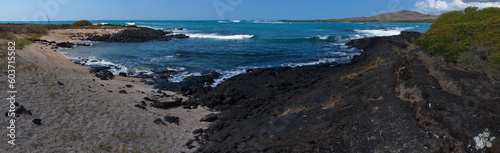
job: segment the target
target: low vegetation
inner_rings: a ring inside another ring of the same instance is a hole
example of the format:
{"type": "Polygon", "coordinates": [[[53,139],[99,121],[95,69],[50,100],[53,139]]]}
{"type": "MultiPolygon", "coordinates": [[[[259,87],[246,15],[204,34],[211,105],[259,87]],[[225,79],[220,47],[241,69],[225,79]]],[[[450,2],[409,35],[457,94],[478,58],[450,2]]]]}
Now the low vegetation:
{"type": "Polygon", "coordinates": [[[335,96],[332,94],[331,93],[329,100],[322,105],[322,109],[327,109],[332,108],[337,105],[342,103],[343,101],[342,95],[340,94],[339,94],[335,96]]]}
{"type": "Polygon", "coordinates": [[[478,67],[491,67],[500,68],[500,27],[500,8],[485,8],[479,11],[477,7],[469,7],[461,11],[454,11],[442,14],[432,25],[430,29],[415,41],[417,45],[433,54],[443,58],[447,61],[455,63],[459,63],[471,65],[478,67]]]}
{"type": "Polygon", "coordinates": [[[339,80],[342,81],[346,79],[351,79],[355,77],[364,72],[376,67],[382,64],[384,60],[382,58],[378,57],[376,58],[366,65],[359,71],[355,72],[342,76],[341,77],[339,80]]]}
{"type": "Polygon", "coordinates": [[[296,113],[303,111],[309,110],[312,109],[308,106],[304,106],[300,105],[301,106],[288,107],[286,111],[282,113],[283,116],[296,113]]]}
{"type": "Polygon", "coordinates": [[[144,135],[144,131],[139,132],[133,131],[135,130],[130,129],[130,131],[128,131],[122,135],[114,133],[113,132],[112,136],[119,140],[126,141],[131,140],[129,141],[134,141],[138,138],[144,135]]]}
{"type": "Polygon", "coordinates": [[[79,20],[81,21],[77,21],[72,24],[74,26],[92,26],[93,25],[90,21],[86,20],[79,20]]]}

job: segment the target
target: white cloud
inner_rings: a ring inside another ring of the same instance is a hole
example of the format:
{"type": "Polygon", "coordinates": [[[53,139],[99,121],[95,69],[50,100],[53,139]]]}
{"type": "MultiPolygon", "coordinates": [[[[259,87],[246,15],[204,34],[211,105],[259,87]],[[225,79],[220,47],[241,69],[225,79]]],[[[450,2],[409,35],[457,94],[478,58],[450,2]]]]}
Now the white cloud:
{"type": "Polygon", "coordinates": [[[418,11],[424,13],[434,14],[438,14],[449,11],[460,10],[470,6],[473,6],[481,8],[490,7],[500,7],[500,2],[497,0],[498,1],[488,0],[465,0],[466,2],[462,0],[453,0],[452,2],[448,2],[443,0],[421,0],[416,2],[415,7],[416,11],[418,11]]]}

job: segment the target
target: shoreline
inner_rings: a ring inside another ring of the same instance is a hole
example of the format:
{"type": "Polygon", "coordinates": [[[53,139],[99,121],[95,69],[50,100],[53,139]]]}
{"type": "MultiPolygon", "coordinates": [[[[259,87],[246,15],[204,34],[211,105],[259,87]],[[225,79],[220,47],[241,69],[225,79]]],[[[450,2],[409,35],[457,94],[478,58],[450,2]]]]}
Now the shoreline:
{"type": "MultiPolygon", "coordinates": [[[[7,149],[16,152],[31,152],[35,150],[43,152],[64,152],[68,150],[85,150],[90,152],[109,151],[130,151],[137,150],[162,152],[166,151],[183,152],[193,152],[184,145],[195,135],[190,132],[200,128],[205,128],[210,124],[199,120],[212,112],[202,106],[195,109],[185,109],[180,106],[167,109],[148,107],[152,102],[144,100],[148,97],[165,97],[161,99],[167,101],[182,98],[183,103],[189,99],[181,94],[169,91],[160,91],[143,83],[140,78],[130,78],[118,76],[111,80],[101,80],[89,72],[89,67],[74,64],[74,59],[67,58],[63,54],[40,42],[35,42],[18,51],[16,57],[20,63],[16,79],[20,80],[17,84],[19,98],[17,99],[20,105],[33,114],[23,114],[16,118],[18,137],[16,142],[24,145],[11,146],[6,143],[1,144],[1,150],[7,149]],[[164,116],[179,116],[178,125],[165,121],[164,116]],[[41,119],[41,125],[32,124],[31,119],[41,119]]],[[[44,35],[40,38],[49,41],[64,42],[73,40],[59,31],[49,31],[48,35],[44,35]]],[[[0,106],[7,108],[6,103],[2,103],[0,106]]],[[[2,122],[0,126],[9,126],[2,122]]],[[[195,143],[193,147],[200,146],[195,143]]]]}
{"type": "MultiPolygon", "coordinates": [[[[140,78],[117,77],[111,80],[101,80],[89,72],[89,67],[74,64],[72,59],[67,58],[47,45],[37,42],[18,52],[25,67],[31,64],[38,68],[19,74],[20,80],[28,80],[19,84],[22,92],[31,94],[19,98],[21,104],[34,115],[23,114],[18,118],[21,133],[29,133],[21,141],[31,144],[19,147],[1,146],[16,152],[45,151],[49,148],[56,149],[51,151],[84,150],[93,152],[129,150],[183,152],[284,152],[288,151],[335,152],[359,152],[412,150],[416,152],[467,151],[475,134],[499,127],[495,123],[500,117],[500,105],[496,105],[500,96],[500,86],[475,72],[458,69],[411,44],[412,38],[420,37],[418,32],[403,32],[395,36],[356,39],[345,44],[365,51],[352,59],[350,63],[332,67],[328,64],[291,67],[258,68],[230,78],[221,83],[215,88],[203,86],[206,82],[213,81],[217,74],[190,77],[185,83],[167,84],[160,91],[142,82],[140,78]],[[35,125],[29,121],[40,117],[43,125],[35,125]],[[100,140],[95,140],[95,135],[101,135],[100,140]],[[45,150],[38,150],[41,145],[45,150]]],[[[63,34],[53,33],[41,38],[49,41],[66,42],[63,34]]],[[[500,131],[489,130],[492,136],[500,136],[500,131]]],[[[493,145],[498,149],[500,143],[496,140],[493,145]]]]}
{"type": "MultiPolygon", "coordinates": [[[[192,101],[189,105],[200,105],[220,111],[218,119],[205,132],[207,139],[198,140],[204,145],[197,152],[222,152],[230,150],[236,152],[279,152],[296,151],[325,152],[399,152],[403,150],[418,152],[437,152],[474,150],[473,137],[486,131],[495,136],[500,135],[500,131],[490,129],[498,129],[497,120],[500,115],[498,101],[500,85],[484,77],[473,77],[484,75],[471,71],[465,71],[446,63],[411,44],[412,38],[418,37],[421,33],[404,32],[396,36],[356,39],[347,44],[364,50],[363,54],[354,57],[351,63],[338,67],[319,65],[290,68],[264,68],[230,78],[214,89],[190,89],[198,101],[192,101]],[[484,90],[475,92],[478,88],[484,90]]],[[[498,149],[500,142],[496,141],[493,145],[498,149]]]]}

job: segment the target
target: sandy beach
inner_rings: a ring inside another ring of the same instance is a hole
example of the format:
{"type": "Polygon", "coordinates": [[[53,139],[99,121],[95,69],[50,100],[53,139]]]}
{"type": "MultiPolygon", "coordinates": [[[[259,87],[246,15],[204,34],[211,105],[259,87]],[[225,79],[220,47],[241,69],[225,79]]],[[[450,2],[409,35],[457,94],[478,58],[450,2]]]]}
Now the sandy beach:
{"type": "MultiPolygon", "coordinates": [[[[23,114],[16,118],[15,147],[7,143],[1,143],[0,152],[69,152],[77,150],[88,152],[132,152],[136,151],[143,152],[191,152],[196,149],[189,150],[185,145],[193,136],[192,131],[201,128],[207,128],[209,123],[200,121],[205,115],[213,113],[202,107],[195,109],[185,109],[181,107],[169,109],[158,109],[151,106],[144,110],[134,106],[145,100],[142,98],[157,95],[164,95],[151,87],[144,84],[137,78],[116,77],[112,80],[101,80],[89,73],[89,68],[74,64],[74,60],[66,58],[60,52],[52,50],[50,46],[37,42],[27,46],[22,50],[17,50],[16,60],[19,64],[16,75],[17,96],[16,101],[27,109],[31,111],[32,115],[23,114]],[[169,123],[165,125],[153,123],[155,119],[162,119],[167,115],[180,117],[179,125],[169,123]],[[32,122],[33,119],[41,119],[41,125],[37,125],[32,122]]],[[[88,33],[97,34],[110,34],[117,33],[121,29],[67,29],[63,30],[52,30],[40,38],[45,40],[60,42],[72,41],[71,35],[88,33]]],[[[185,102],[188,98],[174,92],[162,91],[172,98],[182,98],[185,102]]],[[[0,126],[7,127],[9,118],[4,118],[0,126]]],[[[6,89],[5,76],[2,75],[2,90],[6,89]]],[[[9,108],[9,102],[1,103],[0,107],[9,108]]],[[[7,97],[7,92],[1,92],[1,97],[7,97]]],[[[1,128],[2,133],[9,133],[6,128],[1,128]]],[[[8,142],[8,137],[2,137],[2,142],[8,142]]]]}

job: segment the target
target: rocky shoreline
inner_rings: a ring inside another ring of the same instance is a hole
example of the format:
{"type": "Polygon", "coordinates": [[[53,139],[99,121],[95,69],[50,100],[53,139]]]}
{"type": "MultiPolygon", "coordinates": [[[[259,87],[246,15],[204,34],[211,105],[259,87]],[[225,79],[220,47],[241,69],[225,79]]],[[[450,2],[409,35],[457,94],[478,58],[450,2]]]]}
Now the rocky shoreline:
{"type": "Polygon", "coordinates": [[[169,41],[175,38],[176,39],[185,39],[190,37],[184,34],[175,34],[171,31],[158,30],[147,28],[140,28],[138,29],[126,29],[116,34],[96,35],[87,37],[86,40],[94,41],[111,42],[137,42],[158,41],[169,41]]]}
{"type": "MultiPolygon", "coordinates": [[[[214,88],[208,85],[221,75],[215,72],[206,73],[201,76],[191,76],[178,83],[168,82],[168,77],[176,71],[166,70],[155,70],[153,75],[139,75],[143,82],[156,88],[157,95],[143,97],[143,100],[134,102],[133,107],[144,111],[159,110],[166,111],[177,108],[192,110],[202,107],[221,112],[217,114],[209,114],[203,118],[196,118],[200,122],[211,123],[210,127],[191,131],[195,136],[182,146],[195,152],[399,152],[403,151],[424,152],[499,152],[500,142],[493,137],[500,135],[500,92],[500,86],[496,80],[479,73],[458,68],[430,55],[425,51],[411,44],[412,39],[419,37],[420,33],[412,32],[403,32],[397,36],[360,39],[351,41],[347,45],[363,49],[364,53],[355,57],[347,64],[328,63],[310,66],[249,69],[246,73],[230,78],[214,88]],[[182,99],[163,94],[165,90],[178,92],[188,98],[182,99]],[[194,146],[201,146],[196,151],[194,146]]],[[[150,30],[143,30],[148,36],[124,30],[120,33],[88,37],[97,40],[111,42],[167,41],[178,36],[162,38],[158,40],[157,36],[165,36],[164,32],[150,30]]],[[[166,116],[151,118],[151,122],[159,126],[173,124],[182,125],[187,116],[166,116]]],[[[89,70],[102,80],[112,80],[115,76],[108,71],[109,67],[93,67],[89,70]]],[[[120,90],[119,94],[127,94],[126,90],[120,90]]],[[[55,42],[45,42],[53,46],[55,42]]]]}
{"type": "Polygon", "coordinates": [[[229,79],[214,88],[203,86],[203,83],[209,82],[214,76],[191,78],[181,84],[166,83],[156,87],[166,90],[179,91],[190,98],[179,105],[187,109],[204,106],[222,113],[207,116],[212,123],[209,128],[193,131],[196,135],[185,147],[189,147],[194,141],[202,146],[197,152],[385,152],[479,152],[484,151],[498,152],[500,148],[500,141],[492,140],[489,148],[484,147],[487,141],[475,141],[478,134],[488,131],[488,135],[500,136],[500,120],[500,85],[481,74],[452,67],[409,43],[421,34],[414,32],[403,32],[398,36],[370,38],[351,41],[349,45],[365,50],[363,54],[354,58],[350,64],[332,67],[328,64],[311,66],[256,69],[229,79]]]}

